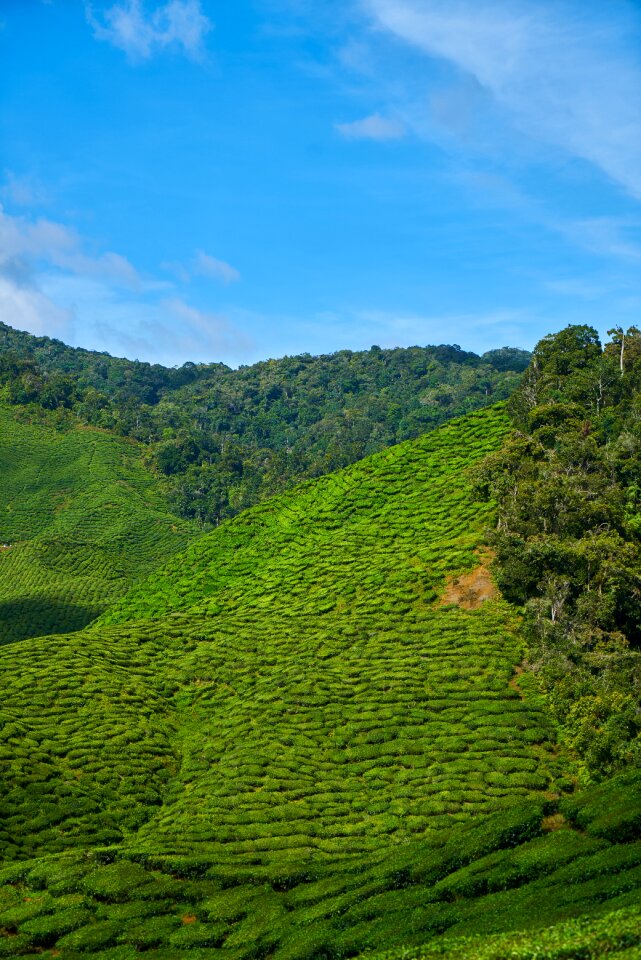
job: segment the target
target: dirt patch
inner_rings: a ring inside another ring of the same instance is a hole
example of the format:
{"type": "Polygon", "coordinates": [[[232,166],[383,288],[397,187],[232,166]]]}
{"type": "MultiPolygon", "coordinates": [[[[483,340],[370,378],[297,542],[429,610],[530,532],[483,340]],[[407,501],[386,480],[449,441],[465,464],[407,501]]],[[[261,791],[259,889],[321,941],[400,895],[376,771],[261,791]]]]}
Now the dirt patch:
{"type": "Polygon", "coordinates": [[[480,565],[473,570],[454,578],[446,586],[439,605],[456,605],[464,609],[470,610],[477,609],[481,604],[498,596],[498,590],[492,579],[489,567],[491,555],[485,554],[480,565]]]}
{"type": "Polygon", "coordinates": [[[566,824],[565,818],[562,813],[557,813],[543,818],[541,825],[544,832],[553,832],[562,828],[566,824]]]}

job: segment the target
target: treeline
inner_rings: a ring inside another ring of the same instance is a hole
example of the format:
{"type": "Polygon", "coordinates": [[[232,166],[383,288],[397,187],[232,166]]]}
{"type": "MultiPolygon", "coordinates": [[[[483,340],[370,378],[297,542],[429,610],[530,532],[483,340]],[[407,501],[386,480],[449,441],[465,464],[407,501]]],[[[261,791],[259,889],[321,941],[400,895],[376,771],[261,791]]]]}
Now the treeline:
{"type": "Polygon", "coordinates": [[[516,433],[503,451],[487,460],[478,477],[478,490],[498,503],[498,524],[489,538],[496,552],[496,574],[506,598],[523,606],[531,667],[540,675],[567,740],[583,759],[587,770],[593,776],[607,775],[629,764],[641,765],[641,333],[635,328],[609,330],[610,341],[602,347],[596,330],[588,326],[571,326],[555,335],[545,337],[536,347],[521,385],[508,403],[516,433]]]}
{"type": "Polygon", "coordinates": [[[316,357],[307,354],[263,362],[233,370],[222,364],[186,364],[176,369],[112,358],[108,355],[70,348],[58,341],[22,334],[0,323],[0,382],[4,382],[8,399],[34,417],[44,408],[63,425],[71,420],[98,426],[150,444],[150,463],[167,478],[177,510],[184,516],[212,525],[304,478],[314,477],[349,464],[404,439],[414,438],[449,419],[510,396],[531,356],[527,352],[508,347],[477,355],[454,345],[340,352],[316,357]]]}

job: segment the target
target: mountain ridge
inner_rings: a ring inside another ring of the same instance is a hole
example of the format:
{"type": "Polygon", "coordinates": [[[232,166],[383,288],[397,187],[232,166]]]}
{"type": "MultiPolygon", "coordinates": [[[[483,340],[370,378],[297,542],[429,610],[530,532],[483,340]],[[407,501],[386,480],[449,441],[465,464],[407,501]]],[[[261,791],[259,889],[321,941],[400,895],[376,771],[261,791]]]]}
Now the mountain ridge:
{"type": "Polygon", "coordinates": [[[506,398],[517,384],[530,354],[513,348],[501,348],[480,357],[457,346],[414,347],[354,352],[347,350],[315,358],[308,354],[265,361],[235,371],[220,365],[185,365],[177,370],[122,360],[67,347],[59,342],[17,333],[0,325],[0,382],[7,379],[10,401],[32,412],[44,404],[61,417],[101,426],[151,445],[150,462],[172,487],[175,509],[186,517],[212,525],[304,479],[330,472],[404,439],[413,438],[447,420],[506,398]]]}

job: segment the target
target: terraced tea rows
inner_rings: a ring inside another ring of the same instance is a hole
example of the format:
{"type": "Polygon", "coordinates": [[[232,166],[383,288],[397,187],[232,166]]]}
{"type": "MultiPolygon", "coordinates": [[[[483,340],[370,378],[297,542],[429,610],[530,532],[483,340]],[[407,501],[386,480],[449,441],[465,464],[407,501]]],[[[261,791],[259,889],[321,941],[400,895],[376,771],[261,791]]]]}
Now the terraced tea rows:
{"type": "Polygon", "coordinates": [[[433,610],[432,603],[448,577],[461,570],[475,568],[479,561],[475,553],[493,508],[473,501],[466,477],[466,470],[498,446],[509,428],[501,406],[460,419],[417,440],[404,443],[329,476],[325,476],[253,508],[194,543],[108,610],[100,622],[110,624],[186,611],[207,613],[243,611],[249,616],[271,617],[277,610],[294,621],[301,613],[324,617],[320,624],[345,617],[392,613],[397,625],[412,608],[433,610]]]}
{"type": "Polygon", "coordinates": [[[619,778],[607,787],[587,792],[580,801],[564,800],[555,816],[556,801],[530,802],[443,832],[433,841],[386,845],[362,858],[298,858],[267,870],[249,859],[244,863],[200,855],[188,857],[156,855],[130,847],[75,852],[8,865],[0,873],[0,955],[13,957],[37,954],[71,960],[89,956],[115,960],[130,960],[143,951],[149,960],[273,958],[279,960],[349,957],[387,945],[386,960],[446,957],[462,960],[564,960],[614,955],[622,960],[638,958],[641,946],[641,844],[638,839],[641,818],[641,780],[638,775],[619,778]]]}
{"type": "Polygon", "coordinates": [[[458,594],[445,586],[478,566],[483,527],[491,520],[491,506],[473,503],[467,470],[501,443],[508,427],[500,407],[471,416],[252,509],[195,542],[80,633],[25,641],[0,652],[0,674],[4,692],[0,758],[4,805],[0,843],[6,866],[0,874],[0,955],[125,958],[214,957],[218,960],[331,960],[396,946],[416,947],[444,935],[471,960],[479,944],[461,938],[529,928],[617,909],[622,936],[629,936],[641,887],[641,784],[634,776],[574,800],[572,763],[559,748],[533,680],[517,669],[522,653],[514,612],[501,599],[490,599],[470,610],[443,601],[458,594]]]}
{"type": "Polygon", "coordinates": [[[155,479],[143,466],[139,446],[97,430],[75,429],[62,433],[47,426],[18,422],[12,410],[0,404],[0,461],[3,465],[0,495],[0,617],[0,643],[42,634],[82,628],[127,590],[136,579],[148,573],[162,558],[184,547],[195,530],[171,514],[155,479]]]}

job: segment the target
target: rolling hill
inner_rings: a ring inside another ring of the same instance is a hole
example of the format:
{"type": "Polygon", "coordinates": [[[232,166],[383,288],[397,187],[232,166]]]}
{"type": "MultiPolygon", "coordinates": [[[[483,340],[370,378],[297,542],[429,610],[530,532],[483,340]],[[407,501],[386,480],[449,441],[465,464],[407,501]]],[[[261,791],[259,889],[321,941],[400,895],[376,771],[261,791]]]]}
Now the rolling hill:
{"type": "Polygon", "coordinates": [[[160,483],[143,464],[141,446],[103,431],[74,425],[62,431],[46,420],[40,423],[23,422],[16,408],[0,402],[0,461],[2,468],[0,499],[0,644],[36,635],[81,629],[128,589],[135,580],[148,574],[163,558],[183,548],[196,531],[192,524],[172,514],[160,483]]]}
{"type": "Polygon", "coordinates": [[[70,347],[60,341],[19,332],[0,322],[0,384],[5,381],[11,402],[29,412],[46,407],[76,422],[97,426],[151,445],[155,467],[171,485],[173,506],[185,517],[214,524],[307,478],[326,474],[403,440],[413,438],[452,418],[506,399],[517,385],[530,357],[526,351],[506,347],[478,355],[454,345],[346,351],[320,356],[303,355],[267,360],[233,370],[220,363],[183,365],[179,368],[167,368],[70,347]]]}
{"type": "Polygon", "coordinates": [[[495,507],[474,500],[470,469],[505,444],[510,425],[500,406],[471,415],[251,508],[176,554],[80,632],[24,640],[0,650],[2,685],[2,811],[0,887],[0,956],[128,957],[328,960],[376,951],[396,956],[525,957],[638,956],[641,920],[641,781],[635,772],[576,793],[577,766],[560,744],[545,701],[523,661],[518,613],[492,587],[482,541],[495,507]]]}

